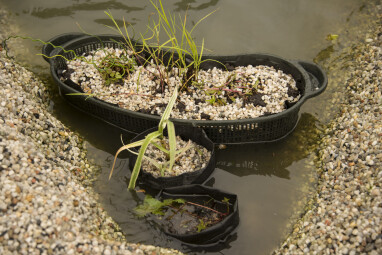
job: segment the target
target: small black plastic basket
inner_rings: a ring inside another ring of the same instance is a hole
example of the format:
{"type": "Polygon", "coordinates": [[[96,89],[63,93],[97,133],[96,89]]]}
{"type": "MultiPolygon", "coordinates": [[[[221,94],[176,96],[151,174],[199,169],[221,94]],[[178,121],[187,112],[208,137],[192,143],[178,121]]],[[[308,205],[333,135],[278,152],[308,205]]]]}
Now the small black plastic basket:
{"type": "Polygon", "coordinates": [[[176,199],[181,198],[187,201],[203,204],[212,198],[217,201],[222,201],[228,198],[229,204],[229,214],[219,223],[198,233],[188,234],[175,234],[164,231],[164,233],[177,239],[187,246],[198,249],[210,249],[226,243],[234,233],[235,230],[239,223],[239,217],[238,200],[237,195],[220,190],[200,185],[187,185],[185,186],[170,188],[162,190],[157,196],[157,199],[169,199],[167,198],[176,199]]]}
{"type": "MultiPolygon", "coordinates": [[[[302,96],[299,101],[280,113],[248,119],[230,120],[193,120],[171,119],[177,125],[190,125],[203,128],[209,138],[215,143],[233,144],[238,143],[268,142],[283,138],[293,131],[298,121],[298,113],[301,106],[307,99],[318,95],[326,89],[327,79],[325,72],[316,64],[302,61],[289,61],[282,58],[266,54],[248,54],[246,55],[220,56],[204,56],[203,59],[212,59],[231,66],[262,65],[272,66],[276,69],[292,75],[302,96]]],[[[103,47],[119,48],[123,42],[123,37],[112,35],[100,35],[94,37],[76,33],[57,36],[49,41],[56,46],[62,46],[55,48],[48,44],[43,47],[42,51],[44,55],[52,58],[43,57],[50,63],[51,75],[58,86],[61,95],[71,104],[77,108],[106,122],[128,131],[138,133],[155,126],[159,123],[160,117],[155,115],[140,113],[121,108],[117,105],[108,103],[95,98],[88,98],[84,96],[74,96],[66,94],[81,92],[80,87],[69,80],[65,83],[60,80],[60,73],[67,68],[65,59],[56,55],[62,55],[69,59],[74,58],[74,53],[65,51],[73,50],[78,55],[103,47]]],[[[202,64],[201,68],[205,69],[222,66],[214,61],[207,61],[202,64]]]]}
{"type": "MultiPolygon", "coordinates": [[[[138,179],[138,183],[143,187],[147,187],[158,190],[166,188],[185,185],[192,184],[202,184],[211,175],[215,168],[216,163],[215,156],[215,150],[213,142],[207,137],[203,129],[190,126],[175,126],[176,135],[185,140],[191,140],[196,143],[204,147],[211,152],[211,156],[205,167],[201,169],[191,172],[184,173],[180,175],[172,177],[155,177],[149,173],[145,172],[144,169],[141,169],[138,179]]],[[[143,139],[150,133],[157,130],[157,128],[151,128],[133,138],[130,142],[134,142],[143,139]]],[[[131,171],[135,164],[137,157],[134,153],[129,153],[129,165],[131,171]]],[[[167,135],[166,129],[163,135],[167,135]]],[[[134,148],[133,150],[137,152],[134,148]]]]}

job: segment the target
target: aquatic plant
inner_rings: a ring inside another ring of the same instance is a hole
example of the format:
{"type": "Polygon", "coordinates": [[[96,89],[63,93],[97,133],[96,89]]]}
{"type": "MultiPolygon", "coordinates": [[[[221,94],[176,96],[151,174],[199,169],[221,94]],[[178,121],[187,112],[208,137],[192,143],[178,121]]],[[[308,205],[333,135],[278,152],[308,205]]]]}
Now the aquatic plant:
{"type": "Polygon", "coordinates": [[[164,211],[165,207],[170,206],[175,206],[178,204],[184,204],[186,201],[183,199],[166,199],[162,201],[156,199],[149,195],[146,195],[144,199],[143,203],[136,207],[134,210],[138,217],[143,217],[150,213],[156,215],[164,215],[164,211]]]}
{"type": "Polygon", "coordinates": [[[123,19],[123,27],[119,26],[110,11],[105,13],[111,20],[114,25],[108,27],[122,36],[128,49],[132,51],[141,66],[152,60],[154,62],[159,74],[160,82],[163,91],[170,72],[175,66],[179,71],[179,75],[183,80],[181,90],[187,88],[191,83],[195,81],[202,62],[207,61],[202,59],[204,48],[204,38],[200,47],[197,45],[192,35],[193,32],[198,25],[215,11],[209,13],[202,18],[190,29],[187,28],[187,12],[183,18],[178,17],[170,12],[165,10],[161,0],[155,2],[150,0],[150,2],[156,10],[157,20],[153,18],[149,18],[146,33],[139,33],[139,45],[130,38],[134,38],[135,32],[132,26],[123,19]],[[167,74],[159,67],[162,65],[166,67],[167,74]],[[162,33],[167,39],[161,44],[162,33]],[[132,28],[134,35],[129,34],[129,28],[132,28]]]}
{"type": "Polygon", "coordinates": [[[169,120],[170,114],[175,104],[178,93],[178,89],[177,86],[174,90],[169,102],[162,116],[157,130],[148,134],[144,139],[122,146],[116,153],[110,174],[109,179],[111,178],[116,161],[117,157],[122,151],[127,150],[137,155],[137,158],[133,169],[128,187],[128,189],[134,189],[136,184],[137,179],[140,171],[143,159],[147,160],[157,168],[158,168],[163,177],[165,171],[171,171],[177,158],[183,154],[192,147],[190,141],[186,146],[179,150],[176,150],[176,138],[175,127],[173,123],[169,120]],[[151,144],[167,155],[168,160],[166,160],[163,162],[159,162],[154,159],[144,155],[149,145],[151,144]],[[169,149],[165,148],[164,141],[163,143],[164,135],[164,129],[167,128],[168,139],[169,149]],[[140,146],[139,152],[137,153],[129,149],[140,146]]]}
{"type": "Polygon", "coordinates": [[[207,201],[204,201],[203,204],[192,202],[182,198],[173,199],[169,198],[162,201],[151,196],[148,193],[141,204],[134,208],[134,211],[138,217],[143,217],[152,214],[157,216],[162,222],[163,226],[167,224],[173,226],[178,225],[180,221],[182,226],[177,226],[177,228],[188,228],[190,232],[196,232],[198,233],[220,222],[230,213],[229,208],[229,199],[225,198],[221,201],[217,201],[212,198],[207,201]],[[223,208],[219,209],[215,208],[217,204],[226,204],[227,207],[226,212],[219,211],[223,208]],[[174,220],[174,224],[170,223],[175,216],[185,220],[174,220]]]}

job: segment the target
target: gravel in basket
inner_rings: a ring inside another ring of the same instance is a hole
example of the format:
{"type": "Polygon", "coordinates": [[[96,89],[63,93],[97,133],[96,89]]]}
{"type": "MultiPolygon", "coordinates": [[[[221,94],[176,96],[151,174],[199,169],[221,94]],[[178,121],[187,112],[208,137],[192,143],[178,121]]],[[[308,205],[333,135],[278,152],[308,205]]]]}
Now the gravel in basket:
{"type": "Polygon", "coordinates": [[[235,235],[234,231],[239,223],[238,199],[237,195],[220,190],[200,185],[190,185],[186,186],[170,188],[162,190],[156,198],[163,199],[183,199],[187,202],[183,206],[189,206],[189,215],[180,211],[172,211],[164,215],[161,223],[164,233],[179,240],[184,244],[195,249],[210,249],[226,243],[235,235]],[[195,214],[197,217],[195,220],[195,214]],[[165,222],[166,218],[168,222],[165,222]]]}
{"type": "MultiPolygon", "coordinates": [[[[292,76],[270,66],[261,65],[257,66],[248,65],[234,67],[229,66],[227,70],[215,68],[200,71],[196,82],[183,91],[179,92],[179,99],[172,113],[171,117],[179,119],[210,120],[231,120],[251,118],[278,113],[286,109],[288,105],[292,104],[298,101],[301,95],[292,76]]],[[[67,62],[67,69],[63,71],[61,80],[64,82],[68,79],[79,85],[85,93],[89,93],[102,100],[117,105],[122,108],[139,112],[156,115],[162,114],[175,86],[181,87],[184,77],[180,76],[178,68],[173,68],[165,79],[165,85],[162,90],[160,78],[162,73],[166,73],[166,66],[157,67],[152,60],[149,64],[142,66],[137,64],[133,66],[131,71],[120,78],[110,82],[103,77],[94,64],[100,67],[106,56],[113,56],[125,65],[134,60],[133,52],[120,49],[108,48],[100,48],[86,54],[85,59],[75,59],[67,62]]]]}

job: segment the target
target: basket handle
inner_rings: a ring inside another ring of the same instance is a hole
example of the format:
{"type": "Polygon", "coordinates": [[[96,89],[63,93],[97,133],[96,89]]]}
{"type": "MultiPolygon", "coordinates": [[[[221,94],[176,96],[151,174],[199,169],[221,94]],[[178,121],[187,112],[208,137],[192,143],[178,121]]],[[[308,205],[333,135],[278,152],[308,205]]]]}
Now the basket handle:
{"type": "Polygon", "coordinates": [[[328,81],[327,77],[323,69],[315,63],[302,61],[298,61],[298,64],[302,66],[304,70],[308,73],[310,81],[310,86],[306,86],[306,98],[309,98],[314,97],[320,94],[326,89],[328,81]]]}
{"type": "Polygon", "coordinates": [[[44,44],[44,45],[42,48],[43,59],[49,63],[50,61],[51,60],[47,57],[50,57],[52,52],[55,48],[54,46],[61,46],[62,45],[72,40],[80,37],[86,35],[82,33],[67,33],[59,35],[55,37],[54,37],[48,41],[48,44],[44,44]],[[53,47],[52,44],[54,45],[53,47]]]}

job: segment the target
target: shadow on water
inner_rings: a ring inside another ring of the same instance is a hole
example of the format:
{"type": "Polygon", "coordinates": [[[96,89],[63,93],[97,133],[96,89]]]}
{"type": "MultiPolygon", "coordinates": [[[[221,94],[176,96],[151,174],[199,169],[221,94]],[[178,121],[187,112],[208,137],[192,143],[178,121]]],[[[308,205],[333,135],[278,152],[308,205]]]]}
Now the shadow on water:
{"type": "Polygon", "coordinates": [[[290,172],[286,169],[294,163],[307,157],[311,152],[311,147],[318,141],[320,130],[315,126],[319,124],[318,119],[309,113],[303,113],[295,130],[291,135],[277,142],[269,143],[229,146],[225,149],[218,152],[217,167],[239,177],[251,175],[269,176],[270,177],[274,176],[279,178],[290,179],[290,172]]]}
{"type": "MultiPolygon", "coordinates": [[[[254,0],[226,1],[210,0],[199,1],[191,0],[165,1],[166,8],[181,12],[187,11],[196,21],[217,8],[219,10],[200,25],[196,38],[206,38],[206,45],[213,50],[215,54],[230,54],[248,52],[271,52],[287,58],[313,60],[324,66],[329,76],[329,85],[325,93],[316,98],[311,99],[302,106],[298,125],[293,133],[285,139],[272,143],[245,145],[239,146],[233,145],[217,151],[217,168],[205,184],[237,194],[239,199],[240,224],[230,242],[209,254],[268,254],[278,246],[290,229],[293,221],[304,206],[306,200],[314,187],[315,169],[311,165],[313,148],[319,141],[323,126],[332,118],[337,106],[330,103],[335,93],[341,93],[348,64],[352,57],[351,52],[342,50],[347,46],[345,41],[357,41],[354,28],[358,27],[365,15],[365,4],[372,1],[346,0],[288,0],[283,1],[275,0],[266,1],[254,0]],[[329,32],[339,34],[339,42],[329,42],[324,39],[329,32]]],[[[142,198],[142,193],[127,192],[127,183],[130,177],[127,155],[123,153],[117,161],[117,166],[110,182],[108,178],[115,151],[121,146],[120,136],[122,132],[125,143],[134,136],[87,115],[70,106],[58,95],[58,91],[48,73],[49,65],[40,58],[33,57],[40,51],[41,45],[31,44],[24,44],[18,57],[47,83],[53,94],[52,107],[55,116],[71,129],[79,133],[85,140],[88,150],[88,158],[99,165],[101,170],[93,188],[100,194],[100,201],[106,210],[121,227],[128,241],[176,248],[186,251],[178,242],[166,236],[143,219],[137,219],[132,210],[137,204],[137,198],[142,198]]],[[[22,33],[37,38],[47,39],[61,33],[77,31],[76,21],[89,33],[108,33],[112,32],[99,24],[111,25],[109,20],[105,19],[104,10],[111,9],[115,17],[121,25],[122,17],[137,25],[136,31],[144,31],[147,18],[152,9],[148,1],[60,0],[43,1],[36,0],[8,1],[0,0],[0,4],[9,8],[22,33]]]]}

